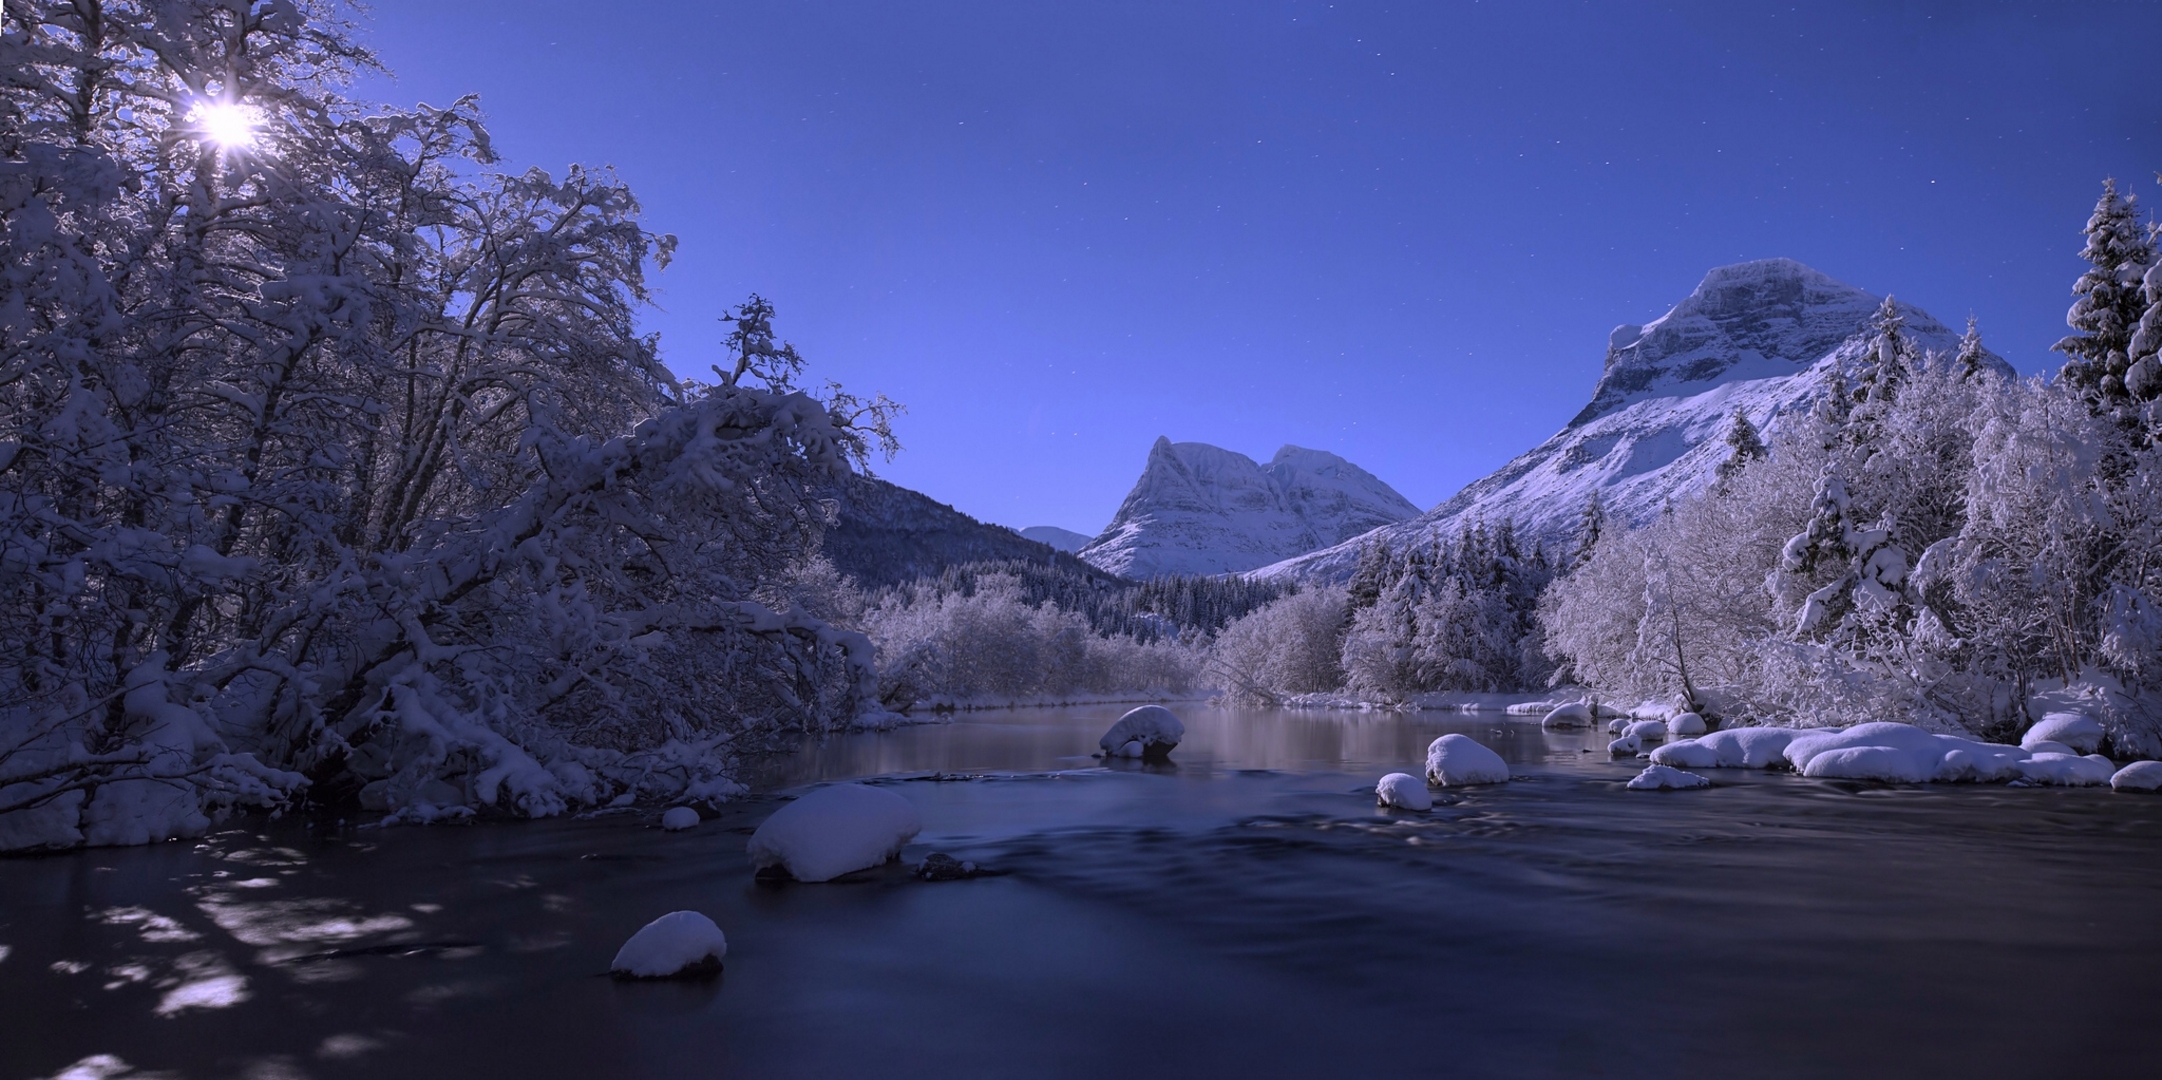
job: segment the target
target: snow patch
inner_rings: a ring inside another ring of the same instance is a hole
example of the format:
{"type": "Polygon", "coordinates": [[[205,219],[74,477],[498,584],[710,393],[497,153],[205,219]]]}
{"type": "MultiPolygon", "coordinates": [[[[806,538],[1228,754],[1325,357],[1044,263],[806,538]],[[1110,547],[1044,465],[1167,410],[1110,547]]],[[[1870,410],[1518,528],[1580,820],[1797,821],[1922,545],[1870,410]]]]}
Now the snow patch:
{"type": "Polygon", "coordinates": [[[1560,706],[1547,713],[1542,722],[1544,728],[1555,729],[1589,727],[1595,722],[1591,708],[1586,704],[1579,702],[1560,706]]]}
{"type": "Polygon", "coordinates": [[[1709,787],[1712,783],[1707,778],[1669,766],[1655,763],[1649,766],[1627,783],[1626,787],[1631,790],[1679,790],[1709,787]]]}
{"type": "Polygon", "coordinates": [[[2048,713],[2022,736],[2021,747],[2034,751],[2034,743],[2047,741],[2062,744],[2078,754],[2092,754],[2098,749],[2106,731],[2101,723],[2082,713],[2066,711],[2048,713]]]}
{"type": "Polygon", "coordinates": [[[912,803],[895,793],[858,784],[838,784],[814,790],[781,808],[759,825],[747,845],[754,869],[778,867],[800,882],[824,882],[847,873],[876,866],[893,859],[922,828],[921,817],[912,803]]]}
{"type": "Polygon", "coordinates": [[[2116,791],[2154,792],[2162,789],[2162,761],[2147,760],[2134,762],[2117,771],[2110,779],[2110,786],[2116,791]]]}
{"type": "Polygon", "coordinates": [[[611,973],[620,978],[655,979],[709,975],[719,970],[727,951],[725,935],[711,919],[699,912],[684,910],[663,915],[637,931],[620,949],[611,963],[611,973]]]}
{"type": "Polygon", "coordinates": [[[1510,779],[1508,766],[1499,754],[1463,734],[1448,734],[1438,738],[1429,746],[1426,768],[1428,782],[1441,786],[1457,786],[1502,783],[1510,779]]]}
{"type": "Polygon", "coordinates": [[[1432,799],[1424,781],[1409,774],[1399,772],[1389,774],[1381,778],[1375,789],[1377,805],[1387,807],[1419,811],[1426,811],[1432,809],[1432,799]]]}

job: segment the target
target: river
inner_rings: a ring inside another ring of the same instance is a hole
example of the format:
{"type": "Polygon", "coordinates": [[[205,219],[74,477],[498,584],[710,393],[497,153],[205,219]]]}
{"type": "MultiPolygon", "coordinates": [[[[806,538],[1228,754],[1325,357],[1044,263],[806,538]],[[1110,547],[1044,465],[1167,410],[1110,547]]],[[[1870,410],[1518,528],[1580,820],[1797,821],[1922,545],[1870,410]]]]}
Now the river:
{"type": "Polygon", "coordinates": [[[1642,764],[1608,760],[1603,733],[1550,731],[1500,714],[1287,713],[1179,707],[1190,732],[1170,765],[1100,764],[1086,755],[1118,707],[975,713],[949,723],[825,738],[759,769],[759,790],[687,833],[662,833],[651,811],[460,827],[312,829],[305,821],[246,822],[197,842],[0,860],[0,1076],[370,1077],[1221,1076],[2047,1076],[2144,1073],[2162,1055],[2150,1025],[2162,1002],[2162,798],[2088,789],[1876,785],[1714,769],[1711,790],[1636,793],[1621,786],[1642,764]],[[866,776],[915,802],[927,825],[904,859],[945,851],[1003,875],[930,884],[898,865],[824,885],[754,883],[744,838],[792,788],[866,776]],[[711,915],[731,941],[724,975],[705,983],[623,984],[603,974],[617,946],[648,919],[684,907],[711,915]],[[1447,731],[1470,734],[1512,762],[1512,783],[1452,792],[1428,815],[1376,810],[1371,786],[1384,771],[1418,771],[1426,744],[1447,731]]]}

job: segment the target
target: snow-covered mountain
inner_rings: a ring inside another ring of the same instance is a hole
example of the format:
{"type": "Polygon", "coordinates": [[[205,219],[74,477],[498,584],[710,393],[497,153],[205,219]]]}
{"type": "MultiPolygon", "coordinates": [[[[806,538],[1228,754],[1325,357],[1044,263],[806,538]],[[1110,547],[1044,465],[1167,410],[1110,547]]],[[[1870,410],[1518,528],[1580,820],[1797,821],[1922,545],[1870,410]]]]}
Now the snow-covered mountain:
{"type": "Polygon", "coordinates": [[[1053,526],[1032,526],[1017,530],[1023,537],[1049,546],[1059,551],[1071,553],[1079,550],[1091,540],[1090,536],[1070,530],[1053,526]]]}
{"type": "Polygon", "coordinates": [[[852,473],[823,494],[834,501],[838,520],[823,533],[823,552],[836,567],[865,587],[892,585],[939,574],[948,567],[973,562],[1017,559],[1064,566],[1086,577],[1098,572],[1068,554],[1002,526],[984,523],[930,497],[877,478],[852,473]]]}
{"type": "Polygon", "coordinates": [[[1081,558],[1107,571],[1138,579],[1171,574],[1215,574],[1248,570],[1314,550],[1417,515],[1418,509],[1382,481],[1335,454],[1286,445],[1264,467],[1246,456],[1202,443],[1175,443],[1161,436],[1152,447],[1142,474],[1105,531],[1079,552],[1081,558]]]}
{"type": "MultiPolygon", "coordinates": [[[[1455,533],[1470,522],[1512,520],[1525,535],[1558,542],[1573,536],[1582,510],[1595,490],[1611,517],[1631,522],[1647,520],[1668,500],[1701,490],[1728,452],[1723,437],[1738,407],[1762,430],[1776,429],[1782,417],[1807,411],[1822,389],[1825,366],[1856,361],[1872,334],[1868,323],[1882,299],[1783,257],[1712,269],[1692,294],[1651,323],[1615,328],[1590,403],[1553,436],[1419,517],[1385,527],[1371,537],[1393,547],[1455,533]]],[[[1261,568],[1254,576],[1328,580],[1349,578],[1364,537],[1261,568]]],[[[1927,313],[1901,302],[1905,333],[1927,350],[1953,351],[1958,336],[1927,313]]]]}

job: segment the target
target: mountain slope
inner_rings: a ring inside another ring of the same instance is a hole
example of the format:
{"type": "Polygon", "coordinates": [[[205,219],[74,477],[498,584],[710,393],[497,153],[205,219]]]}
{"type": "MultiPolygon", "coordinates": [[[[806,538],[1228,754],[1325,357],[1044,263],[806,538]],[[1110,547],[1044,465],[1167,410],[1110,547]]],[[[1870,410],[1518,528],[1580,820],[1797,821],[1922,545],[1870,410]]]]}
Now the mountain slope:
{"type": "Polygon", "coordinates": [[[925,495],[881,480],[852,473],[825,495],[837,503],[838,523],[825,531],[822,551],[836,567],[868,589],[937,575],[951,565],[981,561],[1015,559],[1066,565],[1090,577],[1102,577],[1101,572],[1046,544],[1028,539],[1005,527],[983,523],[925,495]]]}
{"type": "MultiPolygon", "coordinates": [[[[1743,410],[1760,430],[1773,430],[1785,416],[1807,411],[1821,391],[1826,369],[1858,360],[1871,337],[1869,321],[1882,299],[1788,259],[1769,259],[1713,269],[1691,295],[1652,323],[1615,329],[1591,402],[1556,434],[1421,516],[1358,539],[1262,568],[1254,576],[1344,581],[1356,566],[1359,548],[1371,539],[1395,548],[1459,530],[1475,521],[1514,520],[1521,535],[1553,543],[1571,538],[1587,499],[1596,491],[1610,516],[1631,523],[1645,521],[1669,501],[1701,490],[1728,452],[1723,439],[1734,410],[1743,410]]],[[[1925,312],[1902,303],[1906,334],[1926,349],[1950,352],[1958,336],[1925,312]]]]}
{"type": "Polygon", "coordinates": [[[1018,530],[1023,537],[1048,545],[1059,551],[1073,553],[1085,546],[1093,537],[1055,526],[1031,526],[1018,530]]]}
{"type": "Polygon", "coordinates": [[[1335,454],[1286,445],[1264,467],[1244,455],[1201,443],[1174,443],[1161,436],[1151,449],[1142,474],[1106,530],[1078,553],[1083,559],[1113,574],[1142,578],[1174,574],[1215,574],[1248,570],[1335,543],[1381,526],[1416,516],[1418,509],[1380,480],[1335,454]]]}

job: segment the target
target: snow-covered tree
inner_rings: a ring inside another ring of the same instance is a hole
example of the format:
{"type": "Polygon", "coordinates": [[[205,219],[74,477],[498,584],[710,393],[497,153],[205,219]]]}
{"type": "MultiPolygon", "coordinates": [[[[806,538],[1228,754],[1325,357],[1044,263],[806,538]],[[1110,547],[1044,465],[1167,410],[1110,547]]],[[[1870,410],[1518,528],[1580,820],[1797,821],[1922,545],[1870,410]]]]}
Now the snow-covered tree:
{"type": "Polygon", "coordinates": [[[1737,408],[1733,414],[1725,438],[1731,453],[1717,466],[1716,475],[1720,481],[1730,480],[1753,462],[1764,460],[1769,454],[1757,429],[1742,409],[1737,408]]]}
{"type": "Polygon", "coordinates": [[[1988,368],[1988,353],[1982,344],[1976,317],[1970,314],[1965,331],[1960,340],[1955,357],[1955,363],[1962,379],[1980,378],[1988,368]]]}
{"type": "Polygon", "coordinates": [[[2118,407],[2131,399],[2124,380],[2131,363],[2131,340],[2147,305],[2141,278],[2156,259],[2153,241],[2141,224],[2136,196],[2119,196],[2115,180],[2105,180],[2105,189],[2085,228],[2086,243],[2080,255],[2091,264],[2074,285],[2075,302],[2066,315],[2067,325],[2076,331],[2052,347],[2068,356],[2060,377],[2102,407],[2118,407]]]}

